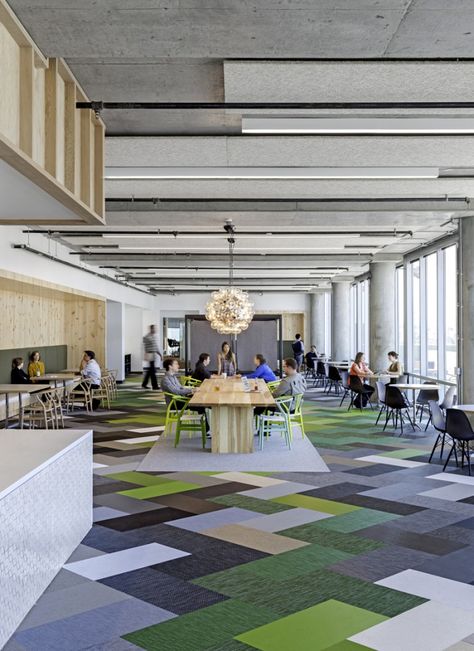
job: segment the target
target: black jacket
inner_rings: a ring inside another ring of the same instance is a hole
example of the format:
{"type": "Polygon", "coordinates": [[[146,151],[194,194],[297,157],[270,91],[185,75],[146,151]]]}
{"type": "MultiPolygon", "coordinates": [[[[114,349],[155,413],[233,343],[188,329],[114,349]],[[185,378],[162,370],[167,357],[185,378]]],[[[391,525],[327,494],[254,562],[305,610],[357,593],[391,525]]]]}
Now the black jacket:
{"type": "Polygon", "coordinates": [[[28,384],[32,382],[26,372],[22,369],[17,368],[13,368],[11,372],[11,384],[28,384]]]}
{"type": "Polygon", "coordinates": [[[211,374],[204,365],[203,363],[197,363],[194,371],[192,375],[192,378],[200,381],[204,381],[205,379],[209,379],[211,376],[211,374]]]}

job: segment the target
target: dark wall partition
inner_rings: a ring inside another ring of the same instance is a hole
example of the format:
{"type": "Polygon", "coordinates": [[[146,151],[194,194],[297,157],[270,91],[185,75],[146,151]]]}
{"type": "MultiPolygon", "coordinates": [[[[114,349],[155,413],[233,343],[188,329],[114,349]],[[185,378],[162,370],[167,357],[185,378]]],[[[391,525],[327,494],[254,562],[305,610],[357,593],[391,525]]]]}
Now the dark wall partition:
{"type": "Polygon", "coordinates": [[[186,369],[192,370],[201,352],[208,352],[211,356],[210,371],[217,371],[217,355],[224,341],[228,341],[236,354],[239,371],[243,373],[249,372],[254,369],[253,358],[255,354],[260,353],[264,355],[272,369],[276,371],[281,369],[281,364],[283,351],[282,344],[282,320],[281,315],[256,315],[250,324],[249,328],[234,338],[228,335],[221,335],[211,328],[204,315],[186,315],[185,320],[186,330],[185,334],[186,344],[185,349],[186,369]]]}
{"type": "Polygon", "coordinates": [[[18,348],[14,349],[0,350],[0,383],[10,383],[11,362],[14,357],[23,357],[25,361],[24,371],[27,371],[29,356],[33,350],[39,350],[46,367],[46,372],[56,372],[67,368],[67,345],[58,345],[54,346],[33,346],[26,348],[18,348]]]}

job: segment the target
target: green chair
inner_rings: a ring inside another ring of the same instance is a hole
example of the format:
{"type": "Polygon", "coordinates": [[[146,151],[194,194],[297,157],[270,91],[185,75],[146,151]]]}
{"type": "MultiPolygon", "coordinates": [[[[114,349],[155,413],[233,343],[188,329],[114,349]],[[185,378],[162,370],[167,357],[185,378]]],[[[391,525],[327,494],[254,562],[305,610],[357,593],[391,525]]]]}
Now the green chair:
{"type": "Polygon", "coordinates": [[[258,428],[259,446],[262,450],[265,437],[274,431],[279,432],[285,436],[285,442],[291,450],[291,443],[292,435],[290,423],[288,415],[293,399],[292,397],[282,397],[275,400],[278,411],[271,413],[267,413],[261,414],[258,418],[258,428]]]}
{"type": "Polygon", "coordinates": [[[305,436],[302,408],[303,404],[303,394],[295,394],[289,404],[286,401],[282,406],[282,408],[286,414],[288,419],[291,437],[293,437],[293,425],[297,425],[300,427],[303,439],[305,436]]]}
{"type": "Polygon", "coordinates": [[[201,385],[202,383],[201,381],[196,379],[192,378],[192,376],[180,376],[180,381],[183,386],[190,387],[197,387],[201,385]]]}
{"type": "Polygon", "coordinates": [[[182,431],[188,431],[191,438],[193,432],[201,432],[202,440],[202,447],[205,448],[206,442],[206,423],[204,414],[193,413],[188,407],[189,402],[191,398],[187,396],[182,396],[165,392],[164,395],[171,399],[167,406],[165,426],[163,435],[166,436],[171,430],[174,423],[176,425],[175,436],[175,447],[179,446],[180,436],[182,431]]]}
{"type": "Polygon", "coordinates": [[[267,383],[267,386],[271,392],[280,384],[280,380],[276,380],[267,383]]]}

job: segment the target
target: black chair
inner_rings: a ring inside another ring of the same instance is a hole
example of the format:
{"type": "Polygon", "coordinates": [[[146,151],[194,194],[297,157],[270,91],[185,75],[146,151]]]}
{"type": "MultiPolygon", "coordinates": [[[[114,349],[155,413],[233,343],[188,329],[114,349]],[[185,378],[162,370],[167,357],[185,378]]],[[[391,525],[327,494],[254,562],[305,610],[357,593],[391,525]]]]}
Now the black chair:
{"type": "MultiPolygon", "coordinates": [[[[352,391],[349,382],[349,375],[348,371],[342,371],[341,373],[340,371],[341,378],[341,382],[343,390],[343,395],[341,401],[339,405],[341,407],[346,397],[350,396],[352,400],[352,391]]],[[[350,409],[350,404],[349,407],[350,409]]]]}
{"type": "MultiPolygon", "coordinates": [[[[461,452],[461,467],[464,468],[464,456],[468,463],[469,476],[471,473],[471,468],[469,443],[474,440],[474,432],[467,416],[463,410],[451,408],[446,411],[446,432],[453,440],[452,446],[443,468],[443,473],[449,462],[452,452],[456,450],[456,446],[461,452]]],[[[458,463],[456,454],[456,466],[458,463]]]]}
{"type": "MultiPolygon", "coordinates": [[[[430,415],[431,421],[438,434],[429,459],[430,463],[437,446],[441,446],[440,458],[441,460],[444,450],[446,431],[446,419],[440,405],[435,401],[429,401],[430,415]]],[[[454,450],[456,457],[457,462],[456,450],[454,450]]]]}
{"type": "Polygon", "coordinates": [[[348,409],[349,410],[353,407],[359,408],[362,411],[364,404],[365,399],[373,410],[373,406],[371,400],[371,396],[374,391],[374,388],[362,382],[362,381],[358,376],[354,375],[349,375],[349,384],[351,392],[351,402],[348,409]],[[358,397],[358,405],[354,404],[358,397]]]}
{"type": "Polygon", "coordinates": [[[382,415],[386,410],[385,398],[386,392],[386,383],[380,381],[376,381],[377,392],[378,396],[378,401],[380,405],[380,408],[375,425],[377,426],[382,415]]]}
{"type": "Polygon", "coordinates": [[[327,385],[326,392],[329,394],[334,387],[335,395],[339,396],[340,390],[342,383],[342,379],[339,370],[335,366],[329,365],[328,369],[327,380],[327,385]]]}
{"type": "Polygon", "coordinates": [[[325,385],[325,381],[326,377],[325,368],[324,362],[321,361],[317,361],[316,368],[316,386],[319,386],[324,387],[325,385]]]}
{"type": "MultiPolygon", "coordinates": [[[[416,414],[420,413],[420,417],[419,419],[421,424],[423,416],[425,407],[428,407],[428,403],[431,401],[439,402],[439,393],[437,389],[433,390],[424,390],[420,390],[416,399],[417,406],[416,410],[416,414]]],[[[425,381],[424,384],[430,384],[433,382],[425,381]]]]}
{"type": "Polygon", "coordinates": [[[394,425],[394,429],[397,429],[398,421],[400,421],[401,432],[400,435],[404,434],[403,433],[404,416],[406,416],[414,432],[415,428],[409,412],[410,407],[409,403],[401,392],[398,387],[389,384],[386,385],[385,400],[386,410],[387,414],[383,431],[386,429],[389,419],[395,416],[394,425]]]}
{"type": "Polygon", "coordinates": [[[310,377],[314,379],[316,377],[315,368],[315,359],[314,354],[310,353],[307,353],[305,357],[306,361],[306,371],[305,376],[306,378],[310,377]]]}

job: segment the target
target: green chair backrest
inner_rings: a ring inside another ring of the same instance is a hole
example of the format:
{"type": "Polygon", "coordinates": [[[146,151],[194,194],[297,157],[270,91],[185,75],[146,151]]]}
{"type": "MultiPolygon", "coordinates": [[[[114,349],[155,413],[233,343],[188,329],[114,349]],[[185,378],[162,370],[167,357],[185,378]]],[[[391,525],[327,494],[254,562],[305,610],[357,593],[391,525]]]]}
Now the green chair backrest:
{"type": "Polygon", "coordinates": [[[168,402],[166,416],[166,422],[174,422],[178,421],[184,411],[189,403],[190,397],[164,392],[164,395],[170,398],[170,401],[168,402]]]}

